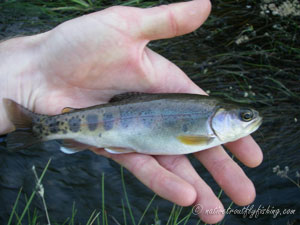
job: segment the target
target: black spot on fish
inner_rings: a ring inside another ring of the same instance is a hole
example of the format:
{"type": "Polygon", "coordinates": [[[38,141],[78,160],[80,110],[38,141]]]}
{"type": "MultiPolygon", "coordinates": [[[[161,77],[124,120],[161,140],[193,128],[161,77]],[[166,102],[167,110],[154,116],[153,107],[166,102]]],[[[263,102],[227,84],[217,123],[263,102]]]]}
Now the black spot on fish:
{"type": "Polygon", "coordinates": [[[80,129],[81,119],[74,117],[72,117],[72,118],[68,120],[69,129],[73,132],[78,132],[80,129]]]}
{"type": "Polygon", "coordinates": [[[96,130],[96,129],[98,125],[98,115],[94,114],[88,114],[86,118],[86,119],[88,126],[89,130],[92,131],[96,130]]]}
{"type": "Polygon", "coordinates": [[[105,130],[111,130],[113,127],[114,121],[112,113],[104,113],[103,116],[103,126],[105,130]]]}
{"type": "Polygon", "coordinates": [[[149,127],[151,127],[152,123],[153,125],[154,119],[153,113],[151,109],[149,109],[144,111],[143,110],[140,114],[140,117],[144,126],[149,127]]]}
{"type": "Polygon", "coordinates": [[[127,128],[133,121],[135,116],[135,113],[132,108],[127,108],[129,109],[120,110],[120,119],[121,125],[123,128],[127,128]]]}
{"type": "Polygon", "coordinates": [[[102,134],[100,132],[98,136],[101,137],[102,137],[102,134]]]}
{"type": "Polygon", "coordinates": [[[36,124],[33,126],[33,130],[34,134],[38,135],[39,134],[43,133],[44,128],[42,124],[36,124]]]}
{"type": "Polygon", "coordinates": [[[53,117],[51,118],[47,121],[48,123],[50,133],[56,134],[55,133],[59,132],[59,121],[55,120],[57,119],[53,117]]]}

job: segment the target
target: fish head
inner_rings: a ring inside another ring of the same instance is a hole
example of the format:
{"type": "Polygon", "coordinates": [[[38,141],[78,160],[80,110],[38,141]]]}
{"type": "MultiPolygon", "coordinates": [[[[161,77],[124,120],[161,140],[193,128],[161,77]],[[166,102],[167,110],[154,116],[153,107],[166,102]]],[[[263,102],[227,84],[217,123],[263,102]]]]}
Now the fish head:
{"type": "Polygon", "coordinates": [[[262,118],[259,114],[259,112],[251,108],[245,107],[241,107],[233,105],[228,105],[224,106],[220,106],[216,111],[211,120],[211,127],[215,134],[223,143],[233,141],[248,135],[257,130],[262,123],[262,118]]]}

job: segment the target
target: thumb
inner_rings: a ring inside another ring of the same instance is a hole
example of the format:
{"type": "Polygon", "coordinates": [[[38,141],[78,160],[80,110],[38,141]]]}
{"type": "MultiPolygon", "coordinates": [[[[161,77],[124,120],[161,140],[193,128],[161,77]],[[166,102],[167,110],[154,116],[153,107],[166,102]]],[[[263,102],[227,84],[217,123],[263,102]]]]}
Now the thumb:
{"type": "Polygon", "coordinates": [[[141,15],[139,19],[139,31],[138,36],[143,39],[152,40],[166,38],[170,38],[176,36],[182,35],[193,31],[202,25],[207,18],[211,10],[211,4],[209,0],[195,0],[188,2],[176,3],[168,5],[164,5],[156,7],[145,9],[141,9],[141,15]]]}

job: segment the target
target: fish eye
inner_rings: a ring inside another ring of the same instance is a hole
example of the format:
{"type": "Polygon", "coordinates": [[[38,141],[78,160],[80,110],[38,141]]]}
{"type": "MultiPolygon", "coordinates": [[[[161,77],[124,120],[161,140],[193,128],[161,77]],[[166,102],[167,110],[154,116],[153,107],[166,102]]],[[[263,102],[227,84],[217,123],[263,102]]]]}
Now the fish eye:
{"type": "Polygon", "coordinates": [[[244,110],[243,109],[240,113],[240,116],[243,121],[248,122],[252,120],[253,118],[253,114],[252,110],[248,109],[244,110]]]}

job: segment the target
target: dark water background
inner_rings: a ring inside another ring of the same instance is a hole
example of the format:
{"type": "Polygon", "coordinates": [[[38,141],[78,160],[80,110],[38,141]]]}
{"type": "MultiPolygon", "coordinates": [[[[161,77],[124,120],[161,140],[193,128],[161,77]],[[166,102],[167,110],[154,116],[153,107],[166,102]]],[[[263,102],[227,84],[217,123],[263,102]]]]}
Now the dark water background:
{"type": "MultiPolygon", "coordinates": [[[[275,218],[271,215],[260,215],[256,218],[243,218],[243,215],[226,215],[223,224],[300,224],[300,189],[288,179],[280,177],[273,172],[273,168],[278,165],[283,170],[285,166],[289,167],[288,176],[299,184],[299,180],[296,176],[296,171],[300,171],[300,44],[299,17],[295,16],[280,17],[272,14],[262,15],[262,1],[230,1],[213,1],[213,13],[203,27],[188,35],[172,39],[153,42],[149,46],[178,65],[202,88],[210,91],[211,95],[219,96],[240,102],[247,102],[253,105],[264,114],[264,122],[261,128],[253,135],[264,151],[264,162],[258,167],[252,169],[242,166],[246,173],[254,183],[257,193],[256,201],[250,206],[278,209],[296,209],[295,215],[279,215],[275,218]],[[249,40],[241,44],[234,43],[242,35],[247,35],[249,40]]],[[[6,152],[4,138],[1,138],[0,157],[0,224],[6,224],[20,188],[23,187],[18,212],[22,212],[29,197],[35,187],[35,178],[31,168],[34,164],[39,175],[51,157],[53,159],[43,180],[46,201],[51,221],[62,225],[67,217],[71,217],[73,203],[77,211],[74,224],[85,224],[94,210],[102,211],[101,181],[103,172],[105,179],[105,205],[109,224],[115,224],[113,217],[123,224],[122,203],[125,199],[121,181],[120,166],[115,162],[87,151],[71,155],[67,155],[60,152],[56,143],[52,142],[45,143],[14,153],[6,152]]],[[[46,30],[67,19],[96,10],[50,11],[44,7],[53,7],[57,4],[75,4],[67,1],[50,1],[46,4],[38,1],[8,1],[0,4],[0,38],[36,33],[46,30]]],[[[136,218],[140,217],[153,195],[151,191],[125,170],[124,176],[130,203],[136,218]]],[[[142,224],[154,224],[154,209],[158,208],[158,214],[161,224],[165,224],[173,205],[157,196],[142,224]]],[[[220,189],[203,166],[190,157],[197,170],[217,194],[220,189]]],[[[36,195],[31,206],[31,213],[35,208],[39,212],[41,224],[46,223],[42,200],[36,195]]],[[[232,201],[223,193],[221,199],[226,208],[232,201]]],[[[187,224],[195,224],[199,220],[193,215],[187,224]]],[[[140,6],[147,6],[158,2],[140,2],[140,6]]],[[[182,213],[184,217],[191,208],[185,208],[182,213]]],[[[231,208],[243,209],[233,204],[231,208]]],[[[159,1],[164,4],[172,1],[159,1]]],[[[25,218],[22,224],[28,224],[25,218]]],[[[284,1],[277,1],[279,5],[284,1]]],[[[102,2],[107,5],[112,3],[102,2]]]]}

